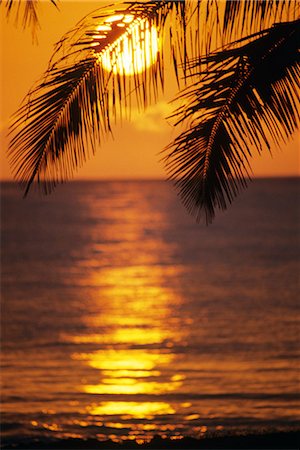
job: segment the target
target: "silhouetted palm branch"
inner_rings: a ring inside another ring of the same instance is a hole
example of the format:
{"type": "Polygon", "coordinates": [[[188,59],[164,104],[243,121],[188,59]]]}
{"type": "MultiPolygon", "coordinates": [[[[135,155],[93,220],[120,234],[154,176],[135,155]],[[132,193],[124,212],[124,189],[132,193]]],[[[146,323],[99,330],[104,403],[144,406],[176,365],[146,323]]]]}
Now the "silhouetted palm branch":
{"type": "MultiPolygon", "coordinates": [[[[6,13],[7,19],[14,15],[14,19],[17,25],[21,20],[23,29],[28,27],[32,29],[33,36],[35,37],[37,29],[40,25],[38,15],[39,0],[7,0],[5,1],[1,0],[0,4],[6,8],[6,13]]],[[[57,0],[49,0],[53,5],[57,7],[57,0]]]]}
{"type": "Polygon", "coordinates": [[[250,0],[236,1],[232,0],[226,2],[224,10],[224,17],[223,21],[224,25],[224,33],[229,41],[233,41],[238,34],[241,37],[249,35],[268,28],[277,22],[281,22],[284,18],[289,21],[295,20],[299,6],[295,0],[275,0],[271,1],[261,0],[250,0]]]}
{"type": "MultiPolygon", "coordinates": [[[[10,159],[17,178],[26,188],[26,194],[34,179],[44,181],[44,188],[47,193],[56,183],[68,179],[72,174],[88,157],[89,145],[94,153],[95,143],[102,139],[104,134],[111,131],[111,114],[115,118],[122,109],[130,105],[130,94],[134,93],[139,105],[146,106],[148,102],[156,98],[158,91],[163,83],[163,49],[158,53],[157,60],[149,69],[139,74],[137,70],[132,77],[122,76],[118,73],[109,72],[102,67],[102,59],[108,55],[110,59],[114,58],[122,45],[122,39],[131,38],[133,30],[144,31],[145,22],[155,25],[159,33],[163,32],[164,23],[169,13],[173,11],[181,18],[179,12],[183,3],[165,2],[150,2],[146,4],[131,4],[115,9],[101,9],[86,18],[61,40],[57,46],[55,57],[44,78],[29,95],[26,103],[19,109],[12,127],[13,138],[11,142],[10,159]],[[119,20],[108,22],[110,16],[120,16],[119,20]]],[[[177,44],[173,42],[174,60],[178,50],[176,46],[182,39],[177,30],[177,44]]],[[[181,30],[185,29],[182,21],[181,30]]],[[[129,45],[135,44],[132,39],[129,45]]]]}
{"type": "Polygon", "coordinates": [[[155,100],[164,85],[164,63],[166,56],[170,56],[178,83],[189,82],[193,84],[182,96],[187,105],[176,112],[180,122],[187,119],[191,120],[191,128],[176,139],[167,161],[169,171],[176,177],[185,203],[191,211],[206,210],[208,222],[213,217],[215,206],[225,208],[236,194],[240,186],[244,186],[250,149],[248,138],[260,149],[263,142],[268,144],[272,136],[276,143],[295,128],[289,123],[297,116],[294,105],[295,97],[294,91],[298,70],[295,64],[295,31],[298,21],[260,31],[283,17],[294,18],[297,12],[296,3],[291,0],[223,1],[213,0],[130,2],[100,9],[87,16],[58,42],[46,74],[28,95],[26,101],[14,117],[11,132],[12,136],[9,155],[13,171],[27,194],[33,182],[41,183],[47,193],[58,183],[67,180],[95,150],[97,144],[111,129],[112,119],[122,118],[122,110],[130,111],[131,97],[142,109],[155,100]],[[141,36],[152,24],[156,27],[160,42],[156,60],[148,69],[141,72],[134,67],[132,76],[124,76],[125,67],[116,69],[119,52],[125,44],[133,48],[135,31],[141,36]],[[274,74],[263,75],[268,66],[274,68],[274,74]],[[228,43],[238,36],[242,38],[228,47],[228,43]],[[268,127],[271,136],[265,136],[263,126],[268,127]],[[244,41],[244,35],[250,31],[255,33],[244,41]],[[105,68],[105,60],[110,62],[110,69],[105,68]],[[245,30],[237,34],[242,23],[245,30]],[[219,46],[227,51],[214,51],[219,46]],[[231,130],[241,134],[238,138],[231,130]],[[282,94],[282,87],[289,93],[282,94]],[[167,41],[169,50],[164,49],[167,41]],[[291,43],[292,49],[286,50],[291,43]]]}
{"type": "Polygon", "coordinates": [[[285,20],[291,21],[297,18],[299,10],[299,3],[295,0],[200,0],[198,9],[199,17],[198,22],[206,25],[200,54],[209,53],[218,47],[222,47],[236,40],[237,37],[242,38],[271,27],[275,23],[285,20]]]}
{"type": "Polygon", "coordinates": [[[191,61],[190,66],[199,68],[202,78],[181,94],[180,99],[185,103],[173,115],[177,120],[177,124],[183,121],[189,121],[188,130],[182,133],[167,149],[168,154],[165,158],[167,168],[179,189],[184,202],[188,209],[198,217],[205,209],[207,223],[212,220],[216,208],[226,209],[228,203],[231,203],[241,187],[245,187],[248,174],[249,162],[253,149],[260,151],[265,147],[270,148],[270,142],[279,145],[287,140],[299,124],[299,34],[300,20],[287,23],[278,24],[261,33],[247,37],[249,42],[237,48],[229,49],[209,55],[201,61],[191,61]]]}

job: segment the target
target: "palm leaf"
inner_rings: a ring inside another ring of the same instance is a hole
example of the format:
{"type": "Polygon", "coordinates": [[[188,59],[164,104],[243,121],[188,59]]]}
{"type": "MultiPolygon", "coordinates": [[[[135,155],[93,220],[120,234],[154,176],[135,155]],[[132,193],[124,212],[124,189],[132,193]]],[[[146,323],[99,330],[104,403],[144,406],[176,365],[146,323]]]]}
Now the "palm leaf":
{"type": "MultiPolygon", "coordinates": [[[[34,38],[36,37],[37,30],[40,26],[38,15],[39,0],[6,0],[5,2],[1,1],[0,3],[3,4],[6,9],[6,13],[7,19],[14,15],[15,23],[18,24],[21,20],[23,29],[28,27],[32,29],[32,33],[34,38]]],[[[57,0],[49,0],[53,5],[57,7],[57,0]]]]}
{"type": "MultiPolygon", "coordinates": [[[[28,95],[25,102],[13,118],[9,156],[13,172],[27,193],[34,181],[42,184],[46,193],[50,191],[55,185],[70,178],[73,174],[95,150],[98,143],[112,130],[111,122],[122,116],[122,110],[129,111],[132,99],[142,108],[155,100],[164,85],[164,62],[166,55],[170,55],[177,80],[187,80],[195,74],[199,76],[199,63],[201,70],[209,63],[212,67],[212,62],[204,58],[204,67],[201,63],[201,50],[204,46],[209,52],[212,39],[212,32],[220,33],[224,28],[224,17],[230,1],[226,0],[221,8],[216,0],[161,1],[131,2],[99,9],[87,16],[59,41],[46,73],[28,95]],[[118,52],[126,43],[132,48],[134,44],[133,36],[135,32],[143,34],[147,25],[156,27],[161,44],[155,64],[141,72],[134,68],[132,76],[124,76],[125,69],[118,61],[118,52]],[[200,28],[203,16],[207,22],[205,30],[200,28]],[[197,64],[186,63],[197,55],[197,64]],[[111,62],[111,68],[105,67],[105,60],[111,62]],[[165,50],[166,37],[169,44],[169,51],[165,50]],[[116,20],[111,21],[112,15],[116,20]],[[118,64],[118,70],[114,70],[118,64]]],[[[236,14],[247,11],[247,7],[236,7],[236,14]]],[[[274,18],[280,9],[276,5],[274,18]]],[[[268,4],[273,4],[274,0],[268,0],[268,4]]],[[[282,0],[288,6],[289,0],[282,0]]],[[[12,4],[15,0],[7,0],[12,4]]],[[[205,82],[209,84],[209,76],[205,82]]]]}
{"type": "Polygon", "coordinates": [[[244,37],[270,27],[275,23],[280,22],[284,20],[289,21],[295,20],[299,12],[299,3],[294,0],[274,0],[270,1],[262,0],[245,0],[241,1],[227,0],[224,6],[224,17],[223,21],[224,31],[227,41],[231,41],[236,37],[237,33],[241,35],[241,29],[244,37]]]}
{"type": "Polygon", "coordinates": [[[189,20],[192,20],[193,25],[194,35],[198,34],[196,38],[192,37],[191,39],[198,47],[198,56],[206,55],[229,44],[238,38],[242,38],[269,28],[275,23],[285,21],[290,21],[294,20],[298,17],[300,5],[296,0],[194,0],[190,0],[190,6],[191,10],[189,20]]]}
{"type": "Polygon", "coordinates": [[[133,37],[135,33],[145,32],[145,27],[155,25],[161,40],[167,17],[174,12],[179,26],[175,36],[170,36],[173,58],[175,65],[182,63],[184,41],[179,30],[185,30],[183,12],[186,4],[180,2],[152,1],[144,3],[124,4],[117,7],[101,8],[83,20],[58,43],[54,56],[44,77],[29,94],[25,103],[14,116],[11,131],[12,136],[9,153],[11,165],[17,179],[25,189],[25,196],[33,181],[42,182],[45,192],[50,192],[55,185],[70,178],[75,170],[95,151],[96,145],[106,133],[111,132],[111,118],[122,116],[122,110],[129,109],[132,93],[140,108],[155,100],[164,83],[164,51],[162,47],[158,53],[156,62],[147,70],[141,72],[133,68],[133,76],[122,76],[122,66],[118,71],[114,71],[117,56],[125,42],[131,47],[135,44],[133,37]],[[105,58],[113,62],[110,71],[103,67],[105,58]]]}
{"type": "MultiPolygon", "coordinates": [[[[212,54],[203,59],[200,66],[201,79],[183,92],[179,99],[184,103],[172,116],[177,119],[176,123],[189,122],[189,129],[178,136],[166,150],[168,154],[164,159],[171,178],[174,179],[186,206],[199,219],[204,210],[206,217],[206,222],[211,222],[216,208],[225,209],[241,189],[246,186],[249,169],[249,162],[253,149],[260,151],[274,143],[278,145],[285,143],[299,124],[299,32],[300,20],[287,23],[278,24],[256,36],[250,36],[247,43],[238,47],[212,54]]],[[[193,67],[200,65],[199,60],[190,62],[193,67]]]]}

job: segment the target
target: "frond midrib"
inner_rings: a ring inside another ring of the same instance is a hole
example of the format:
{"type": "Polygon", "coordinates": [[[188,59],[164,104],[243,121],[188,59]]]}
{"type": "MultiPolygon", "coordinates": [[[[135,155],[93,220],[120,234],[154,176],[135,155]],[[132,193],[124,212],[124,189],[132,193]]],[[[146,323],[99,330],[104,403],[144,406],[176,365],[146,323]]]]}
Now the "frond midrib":
{"type": "Polygon", "coordinates": [[[31,185],[35,177],[35,176],[39,169],[46,152],[48,151],[52,139],[56,131],[57,126],[63,115],[67,109],[70,105],[76,93],[80,88],[80,87],[89,74],[94,68],[97,61],[96,59],[83,74],[78,81],[75,86],[69,94],[68,96],[57,113],[57,116],[51,130],[49,130],[49,134],[46,142],[39,158],[38,164],[36,166],[31,177],[28,182],[24,195],[24,197],[27,195],[31,185]]]}

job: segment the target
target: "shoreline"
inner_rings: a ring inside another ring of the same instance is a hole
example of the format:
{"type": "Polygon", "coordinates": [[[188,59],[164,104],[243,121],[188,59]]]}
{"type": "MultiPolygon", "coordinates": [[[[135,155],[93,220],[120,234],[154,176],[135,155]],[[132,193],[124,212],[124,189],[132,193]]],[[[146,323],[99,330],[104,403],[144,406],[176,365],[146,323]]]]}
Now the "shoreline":
{"type": "Polygon", "coordinates": [[[289,432],[278,432],[263,434],[235,435],[231,435],[220,437],[209,437],[201,439],[188,438],[186,437],[178,440],[164,439],[158,436],[153,438],[150,442],[141,444],[134,441],[119,443],[114,442],[110,440],[104,441],[99,441],[95,439],[91,439],[85,440],[76,438],[34,441],[34,440],[24,443],[12,443],[6,444],[2,442],[2,448],[12,450],[63,450],[67,449],[74,450],[101,450],[120,449],[124,450],[137,449],[161,450],[168,449],[182,449],[187,450],[191,449],[195,450],[208,449],[229,449],[233,450],[240,449],[258,449],[262,450],[269,449],[276,449],[286,450],[291,449],[298,450],[300,445],[300,431],[293,431],[289,432]]]}

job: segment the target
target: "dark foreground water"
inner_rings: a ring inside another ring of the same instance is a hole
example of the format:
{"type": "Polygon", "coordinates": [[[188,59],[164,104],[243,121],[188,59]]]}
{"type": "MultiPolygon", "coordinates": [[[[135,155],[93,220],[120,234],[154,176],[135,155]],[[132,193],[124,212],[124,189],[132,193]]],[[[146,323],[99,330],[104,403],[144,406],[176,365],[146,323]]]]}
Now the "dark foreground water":
{"type": "Polygon", "coordinates": [[[163,182],[101,182],[73,183],[60,187],[49,197],[32,196],[24,201],[14,184],[2,184],[2,421],[4,442],[24,442],[31,438],[70,437],[144,441],[156,435],[178,438],[182,436],[199,437],[239,432],[286,431],[297,428],[299,405],[298,323],[299,217],[296,210],[299,197],[299,179],[256,180],[225,214],[220,213],[212,226],[199,225],[184,211],[172,187],[163,182]]]}

